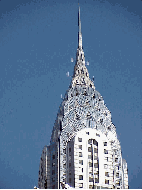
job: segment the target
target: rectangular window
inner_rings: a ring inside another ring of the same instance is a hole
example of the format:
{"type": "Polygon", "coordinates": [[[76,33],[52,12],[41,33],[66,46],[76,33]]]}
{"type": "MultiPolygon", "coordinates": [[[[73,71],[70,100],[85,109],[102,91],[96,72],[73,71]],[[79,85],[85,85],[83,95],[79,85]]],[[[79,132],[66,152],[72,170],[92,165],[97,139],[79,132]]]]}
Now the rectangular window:
{"type": "Polygon", "coordinates": [[[55,159],[55,155],[52,155],[52,159],[55,159]]]}
{"type": "Polygon", "coordinates": [[[97,153],[98,152],[97,148],[94,148],[94,153],[97,153]]]}
{"type": "Polygon", "coordinates": [[[107,172],[105,172],[105,176],[108,177],[109,177],[109,173],[107,172]]]}
{"type": "Polygon", "coordinates": [[[93,178],[89,177],[89,182],[93,182],[93,178]]]}
{"type": "Polygon", "coordinates": [[[52,178],[52,182],[55,182],[55,178],[52,178]]]}
{"type": "Polygon", "coordinates": [[[83,169],[82,167],[82,171],[83,173],[83,169]]]}
{"type": "Polygon", "coordinates": [[[66,149],[63,149],[63,153],[66,154],[66,149]]]}
{"type": "Polygon", "coordinates": [[[52,167],[55,166],[55,162],[53,162],[52,165],[52,167]]]}
{"type": "Polygon", "coordinates": [[[98,144],[96,140],[93,140],[93,144],[97,146],[98,146],[98,144]]]}
{"type": "Polygon", "coordinates": [[[106,157],[107,162],[108,161],[108,157],[106,157]]]}
{"type": "Polygon", "coordinates": [[[82,142],[82,138],[79,138],[78,136],[78,142],[82,142]]]}
{"type": "Polygon", "coordinates": [[[86,132],[87,135],[89,135],[89,132],[86,132]]]}
{"type": "Polygon", "coordinates": [[[119,178],[119,173],[116,173],[116,177],[119,178]]]}
{"type": "Polygon", "coordinates": [[[100,134],[96,133],[96,136],[100,137],[100,134]]]}
{"type": "Polygon", "coordinates": [[[104,149],[104,154],[108,154],[108,150],[104,149]]]}
{"type": "Polygon", "coordinates": [[[107,142],[104,142],[104,146],[107,146],[107,142]]]}
{"type": "Polygon", "coordinates": [[[90,155],[88,155],[88,159],[92,159],[92,156],[90,155]]]}
{"type": "Polygon", "coordinates": [[[83,183],[79,183],[79,188],[83,188],[83,183]]]}
{"type": "Polygon", "coordinates": [[[69,148],[69,152],[71,152],[71,148],[69,148]]]}
{"type": "Polygon", "coordinates": [[[109,132],[111,129],[110,125],[108,128],[109,132]]]}
{"type": "Polygon", "coordinates": [[[79,164],[83,165],[83,160],[79,160],[79,164]]]}
{"type": "Polygon", "coordinates": [[[71,167],[71,163],[69,163],[69,167],[71,167]]]}
{"type": "Polygon", "coordinates": [[[82,150],[82,145],[79,145],[79,149],[82,150]]]}
{"type": "Polygon", "coordinates": [[[95,183],[99,183],[99,179],[97,178],[95,178],[95,183]]]}
{"type": "Polygon", "coordinates": [[[105,180],[105,184],[109,184],[109,180],[105,180]]]}
{"type": "Polygon", "coordinates": [[[92,139],[89,139],[88,142],[88,144],[92,144],[92,139]]]}
{"type": "Polygon", "coordinates": [[[89,162],[89,167],[93,167],[93,163],[89,162]]]}
{"type": "Polygon", "coordinates": [[[120,186],[120,181],[115,183],[118,185],[116,186],[120,186]]]}
{"type": "Polygon", "coordinates": [[[94,165],[94,168],[98,168],[98,164],[96,162],[94,165]]]}
{"type": "Polygon", "coordinates": [[[92,152],[92,148],[90,147],[88,147],[88,152],[92,152]]]}
{"type": "Polygon", "coordinates": [[[115,162],[117,163],[118,162],[118,158],[115,158],[115,162]]]}
{"type": "Polygon", "coordinates": [[[79,152],[79,157],[82,157],[82,152],[79,152]]]}
{"type": "Polygon", "coordinates": [[[83,175],[79,175],[79,180],[83,180],[83,175]]]}
{"type": "Polygon", "coordinates": [[[52,175],[56,174],[55,173],[55,170],[52,170],[52,175]]]}
{"type": "Polygon", "coordinates": [[[100,123],[102,124],[103,123],[103,119],[100,119],[100,123]]]}
{"type": "Polygon", "coordinates": [[[104,168],[107,169],[108,167],[108,165],[106,164],[104,164],[104,168]]]}
{"type": "Polygon", "coordinates": [[[69,178],[69,183],[71,183],[71,178],[69,178]]]}

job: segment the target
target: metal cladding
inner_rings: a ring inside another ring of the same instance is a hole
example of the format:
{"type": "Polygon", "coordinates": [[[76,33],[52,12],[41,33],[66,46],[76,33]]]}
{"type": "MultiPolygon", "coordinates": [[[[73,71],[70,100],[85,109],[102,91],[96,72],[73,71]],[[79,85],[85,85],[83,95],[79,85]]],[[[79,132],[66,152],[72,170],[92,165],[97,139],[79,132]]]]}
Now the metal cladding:
{"type": "MultiPolygon", "coordinates": [[[[89,74],[85,64],[85,58],[82,46],[81,21],[80,18],[80,9],[79,7],[78,18],[79,27],[78,40],[78,46],[73,76],[71,83],[68,90],[65,95],[58,112],[57,117],[52,132],[50,144],[46,149],[46,163],[42,161],[40,164],[39,180],[38,184],[39,188],[101,188],[119,188],[121,189],[128,188],[128,181],[127,162],[122,158],[121,147],[116,132],[116,128],[111,120],[111,113],[104,103],[103,97],[100,94],[95,88],[93,81],[89,78],[89,74]]],[[[43,154],[41,158],[43,159],[43,154]]]]}

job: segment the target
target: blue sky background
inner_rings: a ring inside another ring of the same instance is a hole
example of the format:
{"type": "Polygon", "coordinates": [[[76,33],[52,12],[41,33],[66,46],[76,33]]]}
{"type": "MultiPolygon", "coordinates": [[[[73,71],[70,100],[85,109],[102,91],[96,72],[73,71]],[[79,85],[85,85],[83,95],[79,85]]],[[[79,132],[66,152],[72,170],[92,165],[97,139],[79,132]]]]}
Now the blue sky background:
{"type": "MultiPolygon", "coordinates": [[[[70,83],[71,78],[65,76],[68,70],[72,76],[74,65],[69,59],[76,56],[78,25],[78,5],[77,0],[0,0],[0,172],[0,188],[32,188],[38,183],[38,172],[41,153],[44,146],[49,144],[51,132],[54,124],[59,106],[61,102],[61,94],[64,95],[70,83]]],[[[83,44],[86,60],[90,61],[88,68],[90,78],[95,77],[95,82],[96,90],[101,93],[108,108],[112,114],[112,121],[115,125],[122,149],[122,154],[128,163],[129,185],[130,188],[142,188],[142,87],[142,27],[142,0],[99,0],[80,0],[83,44]]]]}

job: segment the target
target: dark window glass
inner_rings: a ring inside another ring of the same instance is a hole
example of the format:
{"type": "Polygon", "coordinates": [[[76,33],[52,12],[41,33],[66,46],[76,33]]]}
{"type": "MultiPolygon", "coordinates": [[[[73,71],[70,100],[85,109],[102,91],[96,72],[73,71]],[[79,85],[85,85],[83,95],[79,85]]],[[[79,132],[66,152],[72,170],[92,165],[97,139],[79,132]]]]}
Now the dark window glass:
{"type": "Polygon", "coordinates": [[[89,177],[89,182],[93,182],[93,178],[89,177]]]}
{"type": "Polygon", "coordinates": [[[117,163],[118,162],[118,158],[115,158],[115,162],[117,163]]]}
{"type": "Polygon", "coordinates": [[[55,182],[55,178],[52,178],[52,182],[55,182]]]}
{"type": "Polygon", "coordinates": [[[66,154],[66,149],[63,149],[63,153],[66,154]]]}
{"type": "Polygon", "coordinates": [[[53,162],[52,165],[52,167],[55,166],[55,162],[53,162]]]}
{"type": "Polygon", "coordinates": [[[105,180],[105,184],[109,184],[109,180],[105,180]]]}
{"type": "Polygon", "coordinates": [[[119,173],[116,173],[116,177],[119,178],[119,173]]]}
{"type": "Polygon", "coordinates": [[[83,183],[79,183],[79,188],[83,188],[83,183]]]}
{"type": "Polygon", "coordinates": [[[99,182],[98,178],[95,178],[95,183],[99,183],[99,182]]]}
{"type": "Polygon", "coordinates": [[[111,129],[109,126],[108,128],[109,132],[111,129]]]}
{"type": "Polygon", "coordinates": [[[105,172],[105,176],[108,177],[109,177],[109,173],[107,172],[105,172]]]}
{"type": "Polygon", "coordinates": [[[99,136],[101,135],[96,133],[96,136],[101,137],[99,136]]]}
{"type": "Polygon", "coordinates": [[[79,160],[79,164],[83,165],[83,160],[79,160]]]}
{"type": "Polygon", "coordinates": [[[92,144],[92,139],[89,139],[88,142],[88,144],[92,144]]]}
{"type": "Polygon", "coordinates": [[[108,150],[104,149],[104,154],[108,154],[108,150]]]}
{"type": "Polygon", "coordinates": [[[103,123],[103,119],[100,119],[100,123],[102,124],[103,123]]]}
{"type": "Polygon", "coordinates": [[[92,150],[92,148],[90,147],[88,147],[88,152],[91,152],[92,150]]]}
{"type": "Polygon", "coordinates": [[[94,165],[94,168],[98,168],[98,164],[96,162],[94,165]]]}
{"type": "Polygon", "coordinates": [[[82,142],[82,138],[79,138],[78,136],[78,141],[81,142],[82,142]]]}
{"type": "Polygon", "coordinates": [[[79,175],[79,180],[83,180],[83,175],[79,175]]]}
{"type": "Polygon", "coordinates": [[[79,149],[83,150],[82,149],[82,145],[79,145],[79,149]]]}
{"type": "Polygon", "coordinates": [[[82,152],[79,152],[79,157],[82,157],[82,152]]]}
{"type": "Polygon", "coordinates": [[[97,146],[98,146],[98,144],[96,140],[93,140],[93,144],[97,146]]]}
{"type": "Polygon", "coordinates": [[[92,159],[92,156],[90,155],[88,155],[88,159],[92,159]]]}
{"type": "Polygon", "coordinates": [[[94,148],[94,153],[97,153],[98,152],[97,148],[94,148]]]}
{"type": "Polygon", "coordinates": [[[55,159],[55,155],[54,156],[53,154],[52,159],[55,159]]]}
{"type": "Polygon", "coordinates": [[[104,142],[104,146],[107,146],[107,142],[104,142]]]}

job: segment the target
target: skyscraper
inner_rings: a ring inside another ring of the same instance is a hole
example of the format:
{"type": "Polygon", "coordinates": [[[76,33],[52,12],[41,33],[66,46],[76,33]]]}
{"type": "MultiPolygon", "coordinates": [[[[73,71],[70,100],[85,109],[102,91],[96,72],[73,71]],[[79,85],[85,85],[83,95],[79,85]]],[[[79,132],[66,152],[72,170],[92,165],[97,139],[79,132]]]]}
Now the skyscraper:
{"type": "Polygon", "coordinates": [[[96,91],[93,81],[89,78],[89,74],[85,64],[85,58],[82,43],[81,23],[80,16],[80,7],[78,13],[78,24],[79,28],[78,35],[78,45],[76,57],[76,62],[72,79],[69,88],[64,97],[58,112],[57,117],[52,132],[50,143],[50,145],[44,147],[41,157],[39,172],[39,179],[38,184],[39,188],[63,188],[67,187],[82,188],[99,188],[116,188],[114,189],[128,188],[128,173],[126,160],[122,159],[121,147],[116,132],[116,128],[111,120],[111,113],[106,106],[102,97],[98,91],[96,91]]]}

